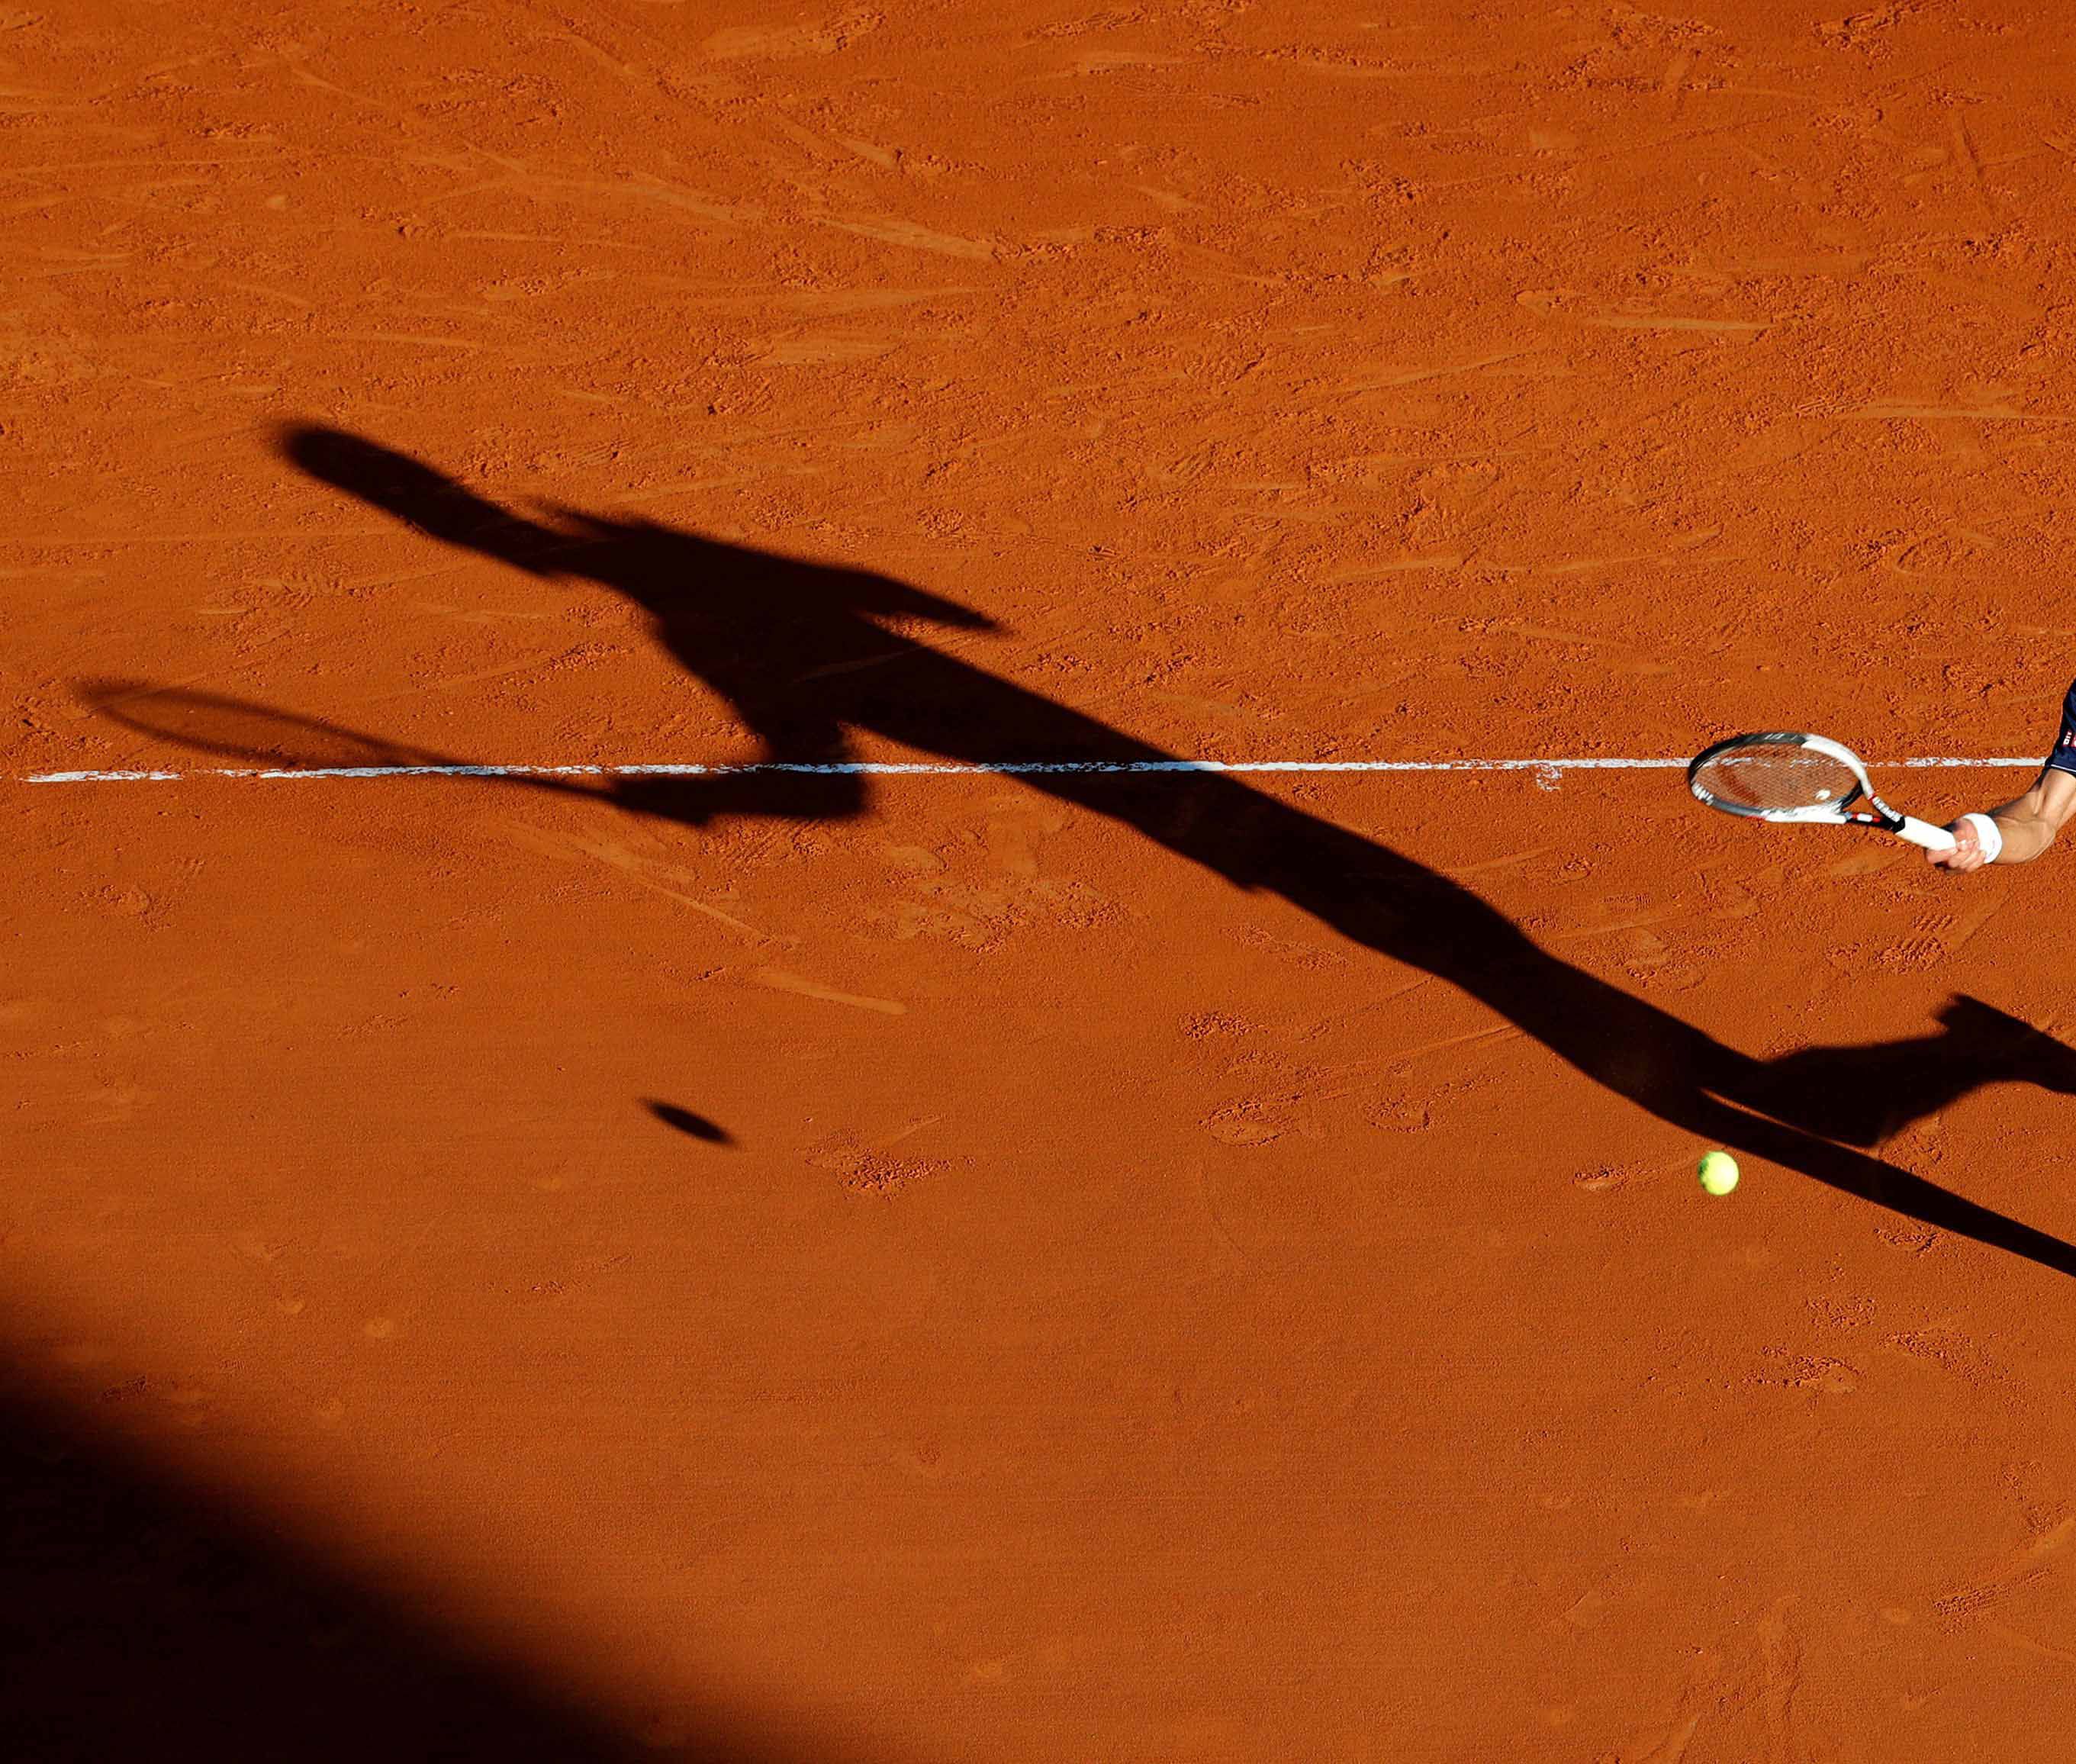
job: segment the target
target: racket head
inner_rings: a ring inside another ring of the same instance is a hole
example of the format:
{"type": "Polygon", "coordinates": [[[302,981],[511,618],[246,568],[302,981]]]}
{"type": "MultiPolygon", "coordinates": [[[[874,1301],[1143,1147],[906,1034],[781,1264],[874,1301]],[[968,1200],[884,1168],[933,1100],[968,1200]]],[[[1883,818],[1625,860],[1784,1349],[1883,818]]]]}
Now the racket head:
{"type": "Polygon", "coordinates": [[[1776,822],[1843,822],[1854,803],[1872,794],[1862,764],[1850,749],[1825,737],[1797,732],[1763,732],[1733,736],[1709,746],[1691,762],[1687,772],[1690,791],[1703,803],[1725,812],[1776,822]]]}

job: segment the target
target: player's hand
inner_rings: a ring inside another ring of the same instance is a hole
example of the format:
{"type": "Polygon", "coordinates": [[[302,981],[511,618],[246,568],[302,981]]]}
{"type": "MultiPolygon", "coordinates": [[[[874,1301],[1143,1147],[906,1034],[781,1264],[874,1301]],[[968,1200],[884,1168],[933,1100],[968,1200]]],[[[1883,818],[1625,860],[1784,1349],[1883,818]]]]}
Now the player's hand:
{"type": "Polygon", "coordinates": [[[1988,861],[1974,827],[1963,819],[1949,824],[1947,830],[1954,835],[1957,844],[1949,850],[1928,850],[1926,856],[1932,864],[1963,874],[1979,870],[1988,861]]]}

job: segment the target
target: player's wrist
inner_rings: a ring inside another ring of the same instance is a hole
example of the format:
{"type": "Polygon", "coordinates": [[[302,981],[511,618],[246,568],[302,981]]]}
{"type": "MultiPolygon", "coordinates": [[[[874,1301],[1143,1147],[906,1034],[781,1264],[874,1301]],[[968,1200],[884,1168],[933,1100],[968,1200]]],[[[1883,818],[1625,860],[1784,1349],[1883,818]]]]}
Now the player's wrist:
{"type": "Polygon", "coordinates": [[[1955,826],[1966,825],[1973,832],[1985,863],[1995,861],[2002,849],[2003,842],[2002,830],[1992,816],[1979,812],[1970,812],[1961,816],[1955,826]]]}

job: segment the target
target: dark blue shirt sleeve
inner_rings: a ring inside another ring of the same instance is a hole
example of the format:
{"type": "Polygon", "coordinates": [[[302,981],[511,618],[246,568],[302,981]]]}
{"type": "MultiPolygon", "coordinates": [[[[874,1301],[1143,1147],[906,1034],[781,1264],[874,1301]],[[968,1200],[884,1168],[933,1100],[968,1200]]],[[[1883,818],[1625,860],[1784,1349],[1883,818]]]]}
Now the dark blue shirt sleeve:
{"type": "Polygon", "coordinates": [[[2046,767],[2076,774],[2076,683],[2072,683],[2065,700],[2058,737],[2054,749],[2045,762],[2046,767]]]}

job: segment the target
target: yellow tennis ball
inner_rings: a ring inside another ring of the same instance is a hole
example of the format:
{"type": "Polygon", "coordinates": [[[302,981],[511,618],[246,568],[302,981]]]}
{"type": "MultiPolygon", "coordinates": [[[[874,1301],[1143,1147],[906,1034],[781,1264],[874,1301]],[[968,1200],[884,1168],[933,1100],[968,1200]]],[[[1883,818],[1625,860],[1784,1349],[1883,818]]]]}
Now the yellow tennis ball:
{"type": "Polygon", "coordinates": [[[1739,1168],[1733,1157],[1725,1151],[1712,1150],[1703,1156],[1700,1160],[1698,1172],[1700,1185],[1708,1193],[1718,1197],[1728,1195],[1736,1188],[1739,1179],[1739,1168]]]}

